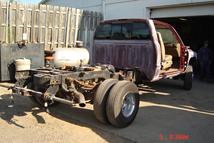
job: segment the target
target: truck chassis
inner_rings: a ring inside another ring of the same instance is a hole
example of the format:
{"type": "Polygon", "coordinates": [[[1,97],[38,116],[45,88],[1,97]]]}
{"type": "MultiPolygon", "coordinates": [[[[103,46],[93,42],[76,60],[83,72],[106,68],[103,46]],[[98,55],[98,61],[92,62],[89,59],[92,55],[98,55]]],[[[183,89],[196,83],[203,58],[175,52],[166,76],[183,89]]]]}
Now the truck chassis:
{"type": "Polygon", "coordinates": [[[88,103],[93,104],[95,116],[100,122],[105,123],[109,123],[116,127],[125,127],[132,123],[138,111],[139,105],[139,95],[137,86],[133,83],[123,78],[122,74],[114,71],[114,67],[109,65],[103,65],[99,66],[90,66],[70,67],[66,67],[62,69],[48,68],[33,69],[26,71],[16,72],[16,79],[17,81],[13,87],[10,87],[14,93],[20,94],[24,96],[32,96],[35,101],[41,105],[45,107],[52,106],[57,102],[66,104],[71,105],[79,104],[80,107],[84,107],[88,103]]]}

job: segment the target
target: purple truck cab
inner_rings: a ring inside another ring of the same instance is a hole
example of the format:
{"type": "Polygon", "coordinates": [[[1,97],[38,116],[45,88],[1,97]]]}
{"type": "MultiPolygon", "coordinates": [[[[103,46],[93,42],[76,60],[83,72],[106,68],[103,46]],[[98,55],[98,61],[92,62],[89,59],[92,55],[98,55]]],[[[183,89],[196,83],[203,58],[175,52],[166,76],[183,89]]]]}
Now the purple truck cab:
{"type": "Polygon", "coordinates": [[[191,50],[186,46],[185,46],[180,37],[174,28],[170,25],[166,23],[154,20],[148,19],[118,19],[116,20],[112,20],[101,22],[101,24],[97,27],[94,38],[93,57],[93,63],[108,64],[112,65],[118,70],[129,70],[138,71],[138,80],[154,81],[165,78],[177,77],[181,75],[182,79],[184,79],[184,86],[187,85],[186,89],[191,89],[192,85],[192,68],[188,65],[190,57],[191,50]]]}

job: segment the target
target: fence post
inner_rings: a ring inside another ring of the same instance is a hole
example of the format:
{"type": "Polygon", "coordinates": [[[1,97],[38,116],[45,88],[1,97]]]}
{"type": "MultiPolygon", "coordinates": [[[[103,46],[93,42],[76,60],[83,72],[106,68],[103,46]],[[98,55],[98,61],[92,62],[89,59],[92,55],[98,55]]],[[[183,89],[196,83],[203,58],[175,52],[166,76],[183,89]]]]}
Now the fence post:
{"type": "Polygon", "coordinates": [[[69,43],[68,42],[69,38],[70,24],[71,13],[71,9],[69,7],[68,9],[68,13],[66,19],[66,26],[65,24],[66,30],[65,43],[65,47],[67,48],[69,43]]]}
{"type": "Polygon", "coordinates": [[[5,35],[6,37],[5,38],[5,42],[8,43],[8,37],[9,39],[8,35],[9,31],[9,25],[8,27],[9,23],[9,4],[7,1],[6,6],[6,27],[5,25],[6,28],[5,33],[6,31],[5,35]]]}
{"type": "MultiPolygon", "coordinates": [[[[2,4],[0,3],[0,29],[2,29],[2,16],[1,15],[3,15],[2,12],[2,4]]],[[[2,36],[3,38],[2,33],[2,32],[0,32],[0,42],[2,42],[2,36]]]]}
{"type": "Polygon", "coordinates": [[[46,5],[45,8],[45,24],[44,22],[45,26],[44,24],[45,28],[45,34],[44,32],[45,35],[44,37],[45,49],[48,50],[50,49],[47,49],[48,45],[48,18],[49,14],[48,9],[49,11],[49,5],[46,5]]]}

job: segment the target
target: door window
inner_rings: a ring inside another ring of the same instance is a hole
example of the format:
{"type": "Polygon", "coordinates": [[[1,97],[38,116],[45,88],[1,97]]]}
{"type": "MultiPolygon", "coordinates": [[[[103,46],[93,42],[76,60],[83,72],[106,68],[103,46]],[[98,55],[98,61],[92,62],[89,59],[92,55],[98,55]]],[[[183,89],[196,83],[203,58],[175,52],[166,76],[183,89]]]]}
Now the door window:
{"type": "Polygon", "coordinates": [[[156,31],[161,33],[161,34],[164,44],[173,44],[178,43],[176,37],[175,36],[170,29],[166,28],[156,28],[156,31]]]}

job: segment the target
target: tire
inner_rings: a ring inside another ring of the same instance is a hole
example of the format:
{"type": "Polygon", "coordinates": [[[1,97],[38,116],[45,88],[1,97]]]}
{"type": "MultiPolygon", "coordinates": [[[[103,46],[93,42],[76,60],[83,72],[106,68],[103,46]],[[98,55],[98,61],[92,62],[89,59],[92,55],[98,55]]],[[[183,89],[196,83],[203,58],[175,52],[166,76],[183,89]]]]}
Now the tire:
{"type": "Polygon", "coordinates": [[[193,75],[192,68],[191,66],[188,66],[186,70],[186,73],[184,75],[184,85],[183,86],[185,90],[191,90],[192,88],[192,79],[193,75]]]}
{"type": "Polygon", "coordinates": [[[105,80],[105,81],[101,83],[96,92],[95,95],[93,103],[94,112],[96,119],[103,123],[108,123],[106,112],[106,104],[109,94],[110,91],[113,86],[114,85],[119,81],[116,79],[109,79],[105,80]]]}
{"type": "Polygon", "coordinates": [[[135,77],[134,75],[135,80],[135,84],[138,85],[143,83],[143,82],[142,78],[143,80],[141,71],[137,70],[135,72],[135,77]]]}
{"type": "Polygon", "coordinates": [[[107,102],[107,106],[106,111],[108,120],[113,126],[123,128],[121,127],[125,127],[132,123],[135,118],[139,108],[139,95],[137,86],[131,82],[127,81],[120,81],[115,85],[114,85],[110,92],[107,102]],[[128,103],[130,106],[130,102],[132,102],[132,106],[131,107],[127,105],[128,103]],[[125,107],[125,103],[126,103],[127,106],[125,107]],[[130,108],[126,108],[126,107],[128,107],[130,108]]]}
{"type": "Polygon", "coordinates": [[[184,89],[187,90],[191,90],[192,88],[192,72],[188,72],[190,73],[185,73],[184,78],[184,89]]]}

